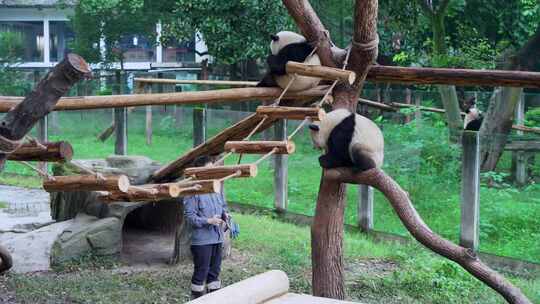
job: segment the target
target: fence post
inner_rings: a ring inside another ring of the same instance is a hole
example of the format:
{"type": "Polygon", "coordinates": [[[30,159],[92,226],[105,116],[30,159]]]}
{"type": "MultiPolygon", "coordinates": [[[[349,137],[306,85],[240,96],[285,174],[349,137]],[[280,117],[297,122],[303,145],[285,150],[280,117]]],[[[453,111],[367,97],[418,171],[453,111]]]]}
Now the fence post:
{"type": "Polygon", "coordinates": [[[373,188],[369,186],[365,185],[359,185],[358,190],[359,198],[357,212],[358,224],[360,228],[363,232],[368,232],[373,230],[373,205],[374,195],[373,188]]]}
{"type": "MultiPolygon", "coordinates": [[[[288,155],[282,154],[274,156],[274,183],[275,203],[275,207],[278,212],[286,212],[288,205],[288,155]]],[[[275,139],[280,141],[287,140],[287,120],[283,119],[275,123],[275,139]]]]}
{"type": "MultiPolygon", "coordinates": [[[[48,117],[44,116],[39,122],[37,126],[37,138],[40,143],[43,143],[48,141],[48,117]]],[[[48,172],[48,163],[46,162],[39,162],[38,164],[38,168],[43,171],[48,172]]]]}
{"type": "Polygon", "coordinates": [[[127,108],[114,108],[115,122],[115,155],[127,155],[127,108]]]}
{"type": "Polygon", "coordinates": [[[205,142],[206,138],[207,123],[206,112],[206,108],[194,108],[193,111],[193,146],[197,146],[205,142]]]}
{"type": "MultiPolygon", "coordinates": [[[[527,153],[523,151],[517,151],[513,153],[513,157],[515,160],[515,181],[518,186],[522,186],[526,184],[528,179],[527,173],[527,169],[528,159],[525,154],[527,153]]],[[[525,116],[525,106],[524,93],[522,93],[520,98],[520,102],[518,104],[516,108],[515,115],[515,120],[516,124],[521,126],[524,124],[525,116]]],[[[523,135],[523,131],[517,131],[517,135],[523,135]]]]}
{"type": "MultiPolygon", "coordinates": [[[[412,92],[410,88],[406,88],[405,93],[405,103],[409,105],[413,104],[412,103],[412,92]]],[[[404,122],[406,123],[410,123],[412,119],[412,118],[410,114],[406,114],[405,117],[404,122]]]]}
{"type": "Polygon", "coordinates": [[[480,195],[480,142],[478,132],[470,131],[464,131],[462,138],[463,153],[462,168],[461,210],[461,220],[460,243],[463,247],[470,248],[476,251],[479,245],[479,217],[480,195]]]}
{"type": "Polygon", "coordinates": [[[416,108],[415,115],[415,119],[418,126],[420,126],[422,117],[422,113],[420,108],[421,106],[421,91],[416,91],[415,98],[415,104],[416,108]]]}

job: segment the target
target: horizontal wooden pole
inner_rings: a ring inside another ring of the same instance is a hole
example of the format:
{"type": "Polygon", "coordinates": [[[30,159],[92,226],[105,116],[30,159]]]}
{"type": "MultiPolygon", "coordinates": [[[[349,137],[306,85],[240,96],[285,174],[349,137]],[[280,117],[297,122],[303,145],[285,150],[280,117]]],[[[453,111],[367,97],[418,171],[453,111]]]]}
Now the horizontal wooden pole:
{"type": "Polygon", "coordinates": [[[524,151],[535,152],[540,151],[540,141],[514,141],[507,143],[507,144],[504,149],[508,151],[524,151]]]}
{"type": "Polygon", "coordinates": [[[184,196],[197,194],[214,193],[221,193],[221,183],[217,180],[195,180],[191,181],[186,181],[188,182],[182,181],[178,182],[177,184],[181,190],[180,196],[184,196]],[[200,189],[191,189],[195,186],[200,186],[200,189]]]}
{"type": "Polygon", "coordinates": [[[258,106],[256,112],[257,114],[263,116],[267,116],[271,118],[278,119],[305,120],[303,119],[309,118],[313,120],[321,120],[326,114],[324,110],[320,108],[308,107],[295,107],[273,106],[258,106]]]}
{"type": "Polygon", "coordinates": [[[116,191],[106,192],[98,195],[98,199],[103,202],[109,203],[114,202],[136,202],[153,201],[170,199],[177,198],[180,193],[180,188],[174,184],[164,184],[160,185],[152,185],[130,186],[125,193],[116,191]]]}
{"type": "Polygon", "coordinates": [[[54,176],[54,179],[45,180],[43,183],[43,188],[48,192],[62,192],[85,191],[106,191],[127,192],[130,185],[128,177],[124,175],[111,175],[107,176],[85,175],[74,175],[72,176],[54,176]]]}
{"type": "Polygon", "coordinates": [[[69,143],[64,141],[58,142],[48,142],[37,145],[34,143],[25,143],[14,152],[8,155],[8,160],[15,161],[31,161],[54,162],[66,162],[71,161],[73,154],[73,148],[69,143]]]}
{"type": "Polygon", "coordinates": [[[356,79],[356,73],[352,71],[339,69],[323,66],[310,65],[293,61],[289,61],[286,65],[286,69],[287,73],[291,74],[295,74],[312,77],[316,77],[328,80],[340,80],[347,83],[352,85],[356,79]]]}
{"type": "Polygon", "coordinates": [[[540,73],[536,72],[496,70],[448,69],[450,68],[432,68],[410,67],[398,67],[373,65],[370,70],[367,76],[368,81],[391,83],[418,84],[443,84],[467,86],[490,86],[494,87],[499,86],[533,88],[540,88],[540,73]]]}
{"type": "Polygon", "coordinates": [[[257,174],[257,166],[253,164],[242,164],[240,165],[223,166],[203,167],[198,167],[186,168],[184,172],[185,176],[193,177],[197,179],[203,180],[214,179],[220,179],[226,177],[240,171],[240,175],[236,177],[255,177],[257,174]]]}
{"type": "Polygon", "coordinates": [[[134,78],[134,81],[145,84],[183,84],[206,85],[215,85],[232,86],[251,87],[256,86],[258,82],[252,81],[235,81],[213,80],[184,80],[156,78],[134,78]]]}
{"type": "Polygon", "coordinates": [[[251,154],[265,154],[270,152],[276,148],[275,154],[292,154],[295,150],[295,146],[294,142],[290,141],[230,141],[225,144],[225,152],[229,152],[251,154]]]}
{"type": "MultiPolygon", "coordinates": [[[[69,97],[61,98],[53,110],[56,111],[87,110],[94,109],[99,109],[123,107],[132,107],[152,105],[180,105],[203,104],[213,104],[231,102],[251,101],[260,100],[272,100],[278,98],[283,90],[279,88],[272,88],[256,87],[254,88],[241,88],[190,92],[150,94],[115,95],[103,96],[69,97]]],[[[319,86],[313,89],[299,92],[289,92],[283,97],[286,99],[313,99],[324,96],[329,86],[319,86]]],[[[21,101],[22,99],[5,98],[0,96],[0,112],[7,112],[21,101]]]]}

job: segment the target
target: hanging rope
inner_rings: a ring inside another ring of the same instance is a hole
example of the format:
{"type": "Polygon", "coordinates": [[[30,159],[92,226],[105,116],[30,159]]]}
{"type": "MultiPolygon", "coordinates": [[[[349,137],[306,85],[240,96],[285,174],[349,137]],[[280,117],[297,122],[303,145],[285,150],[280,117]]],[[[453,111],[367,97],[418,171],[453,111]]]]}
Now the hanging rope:
{"type": "Polygon", "coordinates": [[[70,164],[82,171],[90,175],[95,175],[97,179],[102,180],[100,181],[105,181],[105,180],[104,176],[100,173],[92,170],[82,165],[78,164],[74,162],[70,162],[70,164]]]}
{"type": "Polygon", "coordinates": [[[51,180],[54,181],[55,179],[53,176],[46,172],[36,167],[25,161],[21,161],[20,163],[24,165],[38,173],[38,175],[39,175],[47,180],[51,180]]]}
{"type": "Polygon", "coordinates": [[[29,135],[26,135],[25,138],[26,138],[28,142],[41,149],[42,150],[47,150],[47,147],[42,144],[35,138],[29,135]]]}

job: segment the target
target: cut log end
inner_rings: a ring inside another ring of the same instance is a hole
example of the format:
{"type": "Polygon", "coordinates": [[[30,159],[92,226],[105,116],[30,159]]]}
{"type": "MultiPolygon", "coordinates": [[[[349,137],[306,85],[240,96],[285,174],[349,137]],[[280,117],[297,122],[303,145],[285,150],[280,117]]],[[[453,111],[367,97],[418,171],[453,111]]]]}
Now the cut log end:
{"type": "Polygon", "coordinates": [[[72,67],[78,71],[84,74],[90,74],[92,70],[89,64],[80,56],[74,53],[68,53],[67,58],[72,67]]]}
{"type": "Polygon", "coordinates": [[[129,178],[125,175],[120,175],[118,179],[118,189],[120,192],[127,193],[129,189],[130,185],[130,183],[129,178]]]}
{"type": "Polygon", "coordinates": [[[74,151],[72,145],[68,142],[62,141],[61,143],[60,141],[59,148],[60,154],[62,157],[61,162],[69,162],[73,159],[74,151]]]}

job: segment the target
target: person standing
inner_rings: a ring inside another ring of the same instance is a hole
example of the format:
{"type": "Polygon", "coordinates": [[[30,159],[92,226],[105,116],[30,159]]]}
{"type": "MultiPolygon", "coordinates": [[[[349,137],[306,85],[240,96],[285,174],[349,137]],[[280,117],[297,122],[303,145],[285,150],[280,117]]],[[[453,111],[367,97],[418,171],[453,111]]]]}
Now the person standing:
{"type": "MultiPolygon", "coordinates": [[[[221,270],[222,248],[224,240],[224,227],[228,217],[227,203],[222,193],[210,193],[206,194],[195,195],[184,198],[184,211],[185,217],[192,229],[191,244],[191,251],[193,256],[194,270],[191,282],[191,298],[194,299],[203,295],[205,291],[205,283],[208,293],[215,291],[221,288],[221,282],[219,278],[221,270]]],[[[195,160],[194,165],[198,167],[207,166],[212,164],[212,158],[208,156],[201,156],[195,160]]]]}

